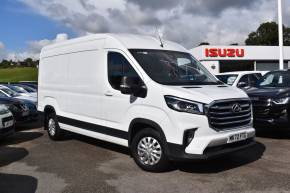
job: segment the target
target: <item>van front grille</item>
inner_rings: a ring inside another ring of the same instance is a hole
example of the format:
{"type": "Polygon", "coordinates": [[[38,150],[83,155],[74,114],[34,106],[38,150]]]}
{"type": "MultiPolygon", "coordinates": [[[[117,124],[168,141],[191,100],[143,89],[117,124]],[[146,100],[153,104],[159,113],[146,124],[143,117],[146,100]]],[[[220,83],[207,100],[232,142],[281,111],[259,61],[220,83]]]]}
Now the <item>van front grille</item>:
{"type": "Polygon", "coordinates": [[[252,118],[251,102],[247,99],[234,99],[232,100],[226,100],[216,101],[208,106],[208,117],[210,126],[214,129],[220,131],[225,130],[229,130],[247,126],[251,124],[252,118]]]}

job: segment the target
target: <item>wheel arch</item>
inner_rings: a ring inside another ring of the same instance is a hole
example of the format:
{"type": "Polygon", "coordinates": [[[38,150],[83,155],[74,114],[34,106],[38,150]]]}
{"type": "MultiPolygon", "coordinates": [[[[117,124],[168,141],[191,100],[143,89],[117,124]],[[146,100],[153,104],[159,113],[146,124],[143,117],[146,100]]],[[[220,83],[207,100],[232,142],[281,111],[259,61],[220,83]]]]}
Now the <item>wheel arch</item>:
{"type": "Polygon", "coordinates": [[[142,129],[149,127],[155,130],[160,133],[162,140],[163,140],[166,147],[166,152],[167,150],[167,142],[166,137],[160,125],[157,123],[151,120],[142,118],[136,118],[132,120],[129,126],[128,141],[128,145],[130,148],[132,141],[133,137],[142,129]]]}

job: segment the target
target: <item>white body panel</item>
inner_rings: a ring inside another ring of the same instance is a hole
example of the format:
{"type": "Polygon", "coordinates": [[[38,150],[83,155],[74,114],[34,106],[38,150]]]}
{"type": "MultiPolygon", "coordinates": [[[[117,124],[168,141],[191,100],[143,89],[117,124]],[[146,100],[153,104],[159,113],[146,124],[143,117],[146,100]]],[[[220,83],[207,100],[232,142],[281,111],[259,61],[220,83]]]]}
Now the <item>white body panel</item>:
{"type": "MultiPolygon", "coordinates": [[[[160,47],[160,42],[155,38],[147,36],[104,34],[99,34],[67,41],[46,47],[42,50],[40,60],[38,90],[38,110],[43,112],[46,106],[51,106],[56,110],[56,115],[91,124],[99,125],[106,128],[113,128],[118,131],[124,132],[128,132],[130,124],[134,119],[141,118],[155,122],[161,127],[166,138],[167,142],[181,145],[183,142],[184,131],[192,128],[199,128],[196,133],[195,138],[186,150],[187,153],[194,154],[202,154],[205,148],[215,143],[222,138],[238,132],[248,132],[250,136],[254,136],[254,130],[251,126],[233,131],[227,131],[220,133],[210,128],[208,120],[206,116],[193,114],[176,112],[168,108],[164,99],[164,95],[170,95],[207,104],[217,100],[247,98],[246,94],[238,89],[230,87],[221,88],[217,86],[201,86],[198,88],[187,89],[180,86],[167,86],[159,84],[151,80],[131,54],[128,49],[148,49],[169,50],[189,53],[185,48],[172,42],[164,41],[164,48],[160,47]],[[146,85],[147,89],[147,96],[144,98],[135,98],[129,95],[120,94],[121,92],[112,88],[108,80],[107,63],[107,53],[110,51],[119,52],[127,59],[146,85]]],[[[63,129],[122,145],[128,146],[128,141],[124,139],[107,135],[94,132],[85,128],[77,127],[60,122],[60,125],[63,129]]]]}
{"type": "MultiPolygon", "coordinates": [[[[279,60],[279,47],[277,46],[224,46],[220,45],[212,46],[203,45],[192,49],[190,51],[196,58],[202,61],[206,61],[211,60],[213,61],[218,60],[216,61],[223,60],[247,60],[258,61],[260,60],[265,61],[270,60],[268,61],[279,60]],[[243,49],[244,51],[244,56],[242,57],[207,57],[205,54],[205,49],[243,49]]],[[[284,46],[284,50],[285,56],[284,60],[290,60],[290,46],[284,46]]]]}

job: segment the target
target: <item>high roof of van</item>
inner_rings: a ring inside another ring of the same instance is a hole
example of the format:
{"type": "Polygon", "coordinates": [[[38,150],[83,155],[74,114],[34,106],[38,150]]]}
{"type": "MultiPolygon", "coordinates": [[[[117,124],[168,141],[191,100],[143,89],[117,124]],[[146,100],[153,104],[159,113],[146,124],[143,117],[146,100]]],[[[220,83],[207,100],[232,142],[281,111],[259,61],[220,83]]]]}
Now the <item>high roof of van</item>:
{"type": "Polygon", "coordinates": [[[162,40],[164,46],[162,48],[159,38],[157,37],[150,36],[146,35],[124,34],[112,34],[106,33],[108,34],[94,34],[78,38],[67,40],[60,42],[47,46],[42,49],[42,52],[50,51],[54,49],[67,47],[72,45],[79,44],[96,40],[105,40],[103,46],[103,48],[116,48],[120,49],[124,48],[129,49],[149,49],[170,50],[184,52],[189,52],[184,47],[176,43],[170,41],[164,40],[162,40]]]}

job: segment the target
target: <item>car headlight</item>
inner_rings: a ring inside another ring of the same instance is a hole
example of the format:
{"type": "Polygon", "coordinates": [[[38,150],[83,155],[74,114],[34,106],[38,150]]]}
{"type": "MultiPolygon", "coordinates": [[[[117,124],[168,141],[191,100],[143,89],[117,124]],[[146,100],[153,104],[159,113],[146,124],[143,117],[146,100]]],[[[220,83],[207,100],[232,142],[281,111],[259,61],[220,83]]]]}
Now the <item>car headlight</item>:
{"type": "Polygon", "coordinates": [[[1,104],[0,107],[0,114],[6,114],[6,113],[10,112],[8,108],[5,104],[1,104]]]}
{"type": "Polygon", "coordinates": [[[183,112],[195,114],[204,114],[204,104],[188,100],[179,98],[178,97],[170,96],[165,96],[165,100],[168,107],[174,110],[179,112],[183,112]]]}
{"type": "Polygon", "coordinates": [[[2,109],[7,111],[8,109],[8,108],[5,104],[1,104],[0,107],[2,109]]]}
{"type": "Polygon", "coordinates": [[[287,104],[290,100],[290,98],[288,97],[284,97],[282,98],[278,98],[273,100],[273,103],[278,104],[287,104]]]}

